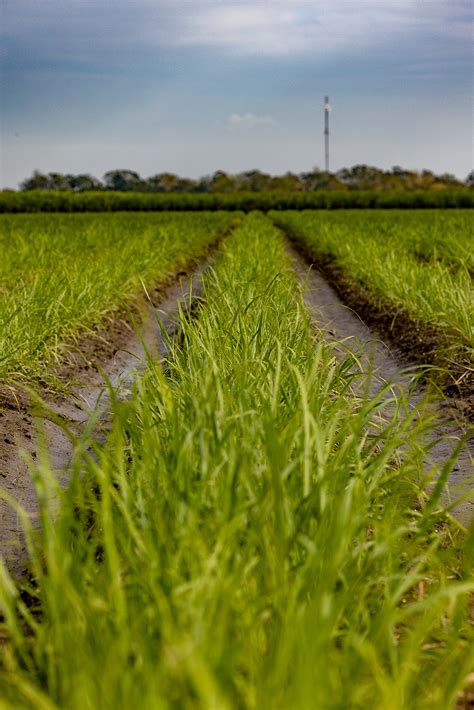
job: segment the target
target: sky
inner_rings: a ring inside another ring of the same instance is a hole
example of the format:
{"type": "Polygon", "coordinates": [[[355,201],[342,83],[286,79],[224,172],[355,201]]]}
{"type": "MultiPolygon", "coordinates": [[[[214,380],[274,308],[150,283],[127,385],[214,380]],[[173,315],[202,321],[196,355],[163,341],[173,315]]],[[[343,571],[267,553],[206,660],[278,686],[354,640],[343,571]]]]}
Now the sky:
{"type": "Polygon", "coordinates": [[[255,169],[277,174],[308,171],[324,165],[323,118],[324,95],[329,94],[332,108],[330,170],[365,163],[387,169],[395,165],[451,173],[464,179],[472,167],[472,4],[470,0],[1,0],[1,186],[14,188],[35,169],[45,172],[90,173],[100,178],[106,170],[128,168],[146,176],[167,171],[194,178],[220,169],[234,173],[255,169]]]}

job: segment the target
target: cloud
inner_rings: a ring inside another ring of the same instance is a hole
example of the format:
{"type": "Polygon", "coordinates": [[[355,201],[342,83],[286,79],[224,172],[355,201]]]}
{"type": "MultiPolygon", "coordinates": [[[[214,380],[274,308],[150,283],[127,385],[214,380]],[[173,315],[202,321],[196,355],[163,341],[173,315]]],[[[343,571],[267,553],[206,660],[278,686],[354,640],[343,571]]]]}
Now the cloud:
{"type": "Polygon", "coordinates": [[[370,48],[400,48],[400,41],[419,39],[433,50],[448,42],[469,46],[472,10],[469,0],[394,0],[277,0],[231,0],[225,3],[214,0],[202,0],[198,3],[175,3],[176,16],[179,20],[164,40],[172,46],[214,48],[234,55],[255,56],[307,56],[320,57],[359,54],[370,48]]]}
{"type": "Polygon", "coordinates": [[[104,53],[122,50],[125,57],[129,51],[151,48],[203,48],[238,56],[295,57],[302,56],[323,57],[344,56],[364,53],[370,48],[400,51],[400,42],[408,41],[420,53],[424,49],[433,54],[441,47],[448,44],[459,51],[469,52],[472,9],[470,0],[330,0],[148,0],[114,0],[113,8],[110,0],[4,0],[3,15],[6,37],[12,42],[21,42],[26,51],[29,41],[54,55],[95,53],[100,47],[104,53]]]}
{"type": "Polygon", "coordinates": [[[267,125],[267,126],[276,124],[275,120],[271,117],[267,116],[259,116],[252,113],[245,113],[243,114],[233,113],[228,116],[227,125],[230,130],[235,130],[241,127],[250,127],[252,128],[258,126],[267,125]]]}

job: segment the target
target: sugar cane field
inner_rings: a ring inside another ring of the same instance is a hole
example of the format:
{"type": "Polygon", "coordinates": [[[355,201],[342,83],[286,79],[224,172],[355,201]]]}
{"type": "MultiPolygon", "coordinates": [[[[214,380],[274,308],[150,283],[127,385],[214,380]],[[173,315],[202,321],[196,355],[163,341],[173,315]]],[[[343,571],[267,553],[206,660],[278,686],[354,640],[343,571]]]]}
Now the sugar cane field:
{"type": "Polygon", "coordinates": [[[474,693],[473,303],[474,242],[470,209],[437,209],[198,211],[0,214],[0,708],[382,708],[472,708],[474,693]]]}

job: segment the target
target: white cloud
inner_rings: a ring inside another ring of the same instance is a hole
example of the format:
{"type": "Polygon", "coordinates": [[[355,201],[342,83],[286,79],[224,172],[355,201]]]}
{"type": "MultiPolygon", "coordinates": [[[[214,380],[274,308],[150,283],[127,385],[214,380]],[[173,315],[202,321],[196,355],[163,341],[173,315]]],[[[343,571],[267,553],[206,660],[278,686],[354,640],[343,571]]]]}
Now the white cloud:
{"type": "Polygon", "coordinates": [[[222,49],[234,54],[270,56],[310,54],[314,56],[357,53],[371,47],[396,46],[400,40],[423,36],[439,45],[439,40],[470,41],[470,3],[463,0],[452,0],[448,3],[444,0],[321,0],[233,0],[223,3],[212,0],[203,0],[193,5],[178,2],[175,6],[179,21],[175,28],[177,32],[168,34],[164,40],[173,45],[222,49]]]}
{"type": "Polygon", "coordinates": [[[252,127],[264,125],[275,125],[275,121],[272,117],[266,116],[259,116],[252,113],[245,113],[241,114],[237,113],[233,113],[228,116],[227,125],[229,129],[234,130],[243,127],[252,127]]]}
{"type": "Polygon", "coordinates": [[[68,54],[76,45],[82,50],[96,40],[101,47],[129,48],[134,46],[151,47],[182,47],[214,49],[241,56],[335,56],[362,53],[371,48],[399,49],[401,40],[411,41],[413,46],[422,46],[431,53],[448,44],[464,47],[467,52],[470,40],[471,0],[341,0],[199,0],[115,0],[112,13],[110,0],[4,0],[5,35],[17,39],[21,37],[61,45],[68,54]]]}

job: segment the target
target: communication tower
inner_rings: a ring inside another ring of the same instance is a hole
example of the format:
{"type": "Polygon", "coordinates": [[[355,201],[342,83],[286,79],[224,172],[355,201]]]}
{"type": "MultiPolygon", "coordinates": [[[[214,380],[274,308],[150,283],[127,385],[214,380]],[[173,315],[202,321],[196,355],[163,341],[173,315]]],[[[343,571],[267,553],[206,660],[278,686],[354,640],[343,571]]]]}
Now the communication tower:
{"type": "Polygon", "coordinates": [[[331,111],[331,107],[329,103],[329,97],[325,95],[324,112],[324,126],[325,148],[325,171],[329,173],[329,115],[331,111]]]}

